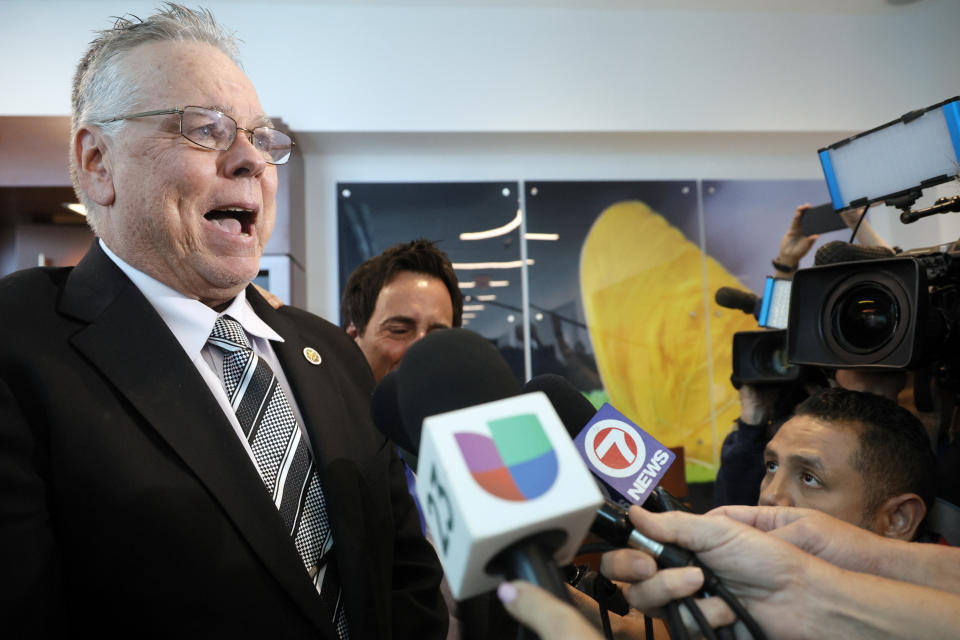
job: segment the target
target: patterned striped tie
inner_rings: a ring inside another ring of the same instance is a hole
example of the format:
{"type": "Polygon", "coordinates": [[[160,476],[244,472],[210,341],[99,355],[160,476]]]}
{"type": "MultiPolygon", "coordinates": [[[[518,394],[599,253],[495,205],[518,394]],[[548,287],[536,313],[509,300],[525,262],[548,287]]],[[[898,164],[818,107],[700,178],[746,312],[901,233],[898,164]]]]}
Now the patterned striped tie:
{"type": "Polygon", "coordinates": [[[330,562],[333,542],[323,494],[308,443],[303,436],[286,396],[270,366],[253,352],[245,331],[239,323],[228,316],[219,316],[208,342],[224,352],[222,380],[233,409],[253,452],[260,475],[294,541],[302,560],[334,622],[341,639],[348,640],[348,630],[335,563],[330,562]]]}

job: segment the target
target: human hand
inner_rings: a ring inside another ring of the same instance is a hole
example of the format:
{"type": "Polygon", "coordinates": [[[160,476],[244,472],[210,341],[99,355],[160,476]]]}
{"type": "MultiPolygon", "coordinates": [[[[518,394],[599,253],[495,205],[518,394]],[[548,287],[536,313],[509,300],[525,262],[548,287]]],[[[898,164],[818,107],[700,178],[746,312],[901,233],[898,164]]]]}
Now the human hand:
{"type": "Polygon", "coordinates": [[[810,208],[810,204],[806,203],[797,207],[790,225],[787,231],[781,240],[777,262],[787,266],[796,267],[800,261],[809,251],[819,236],[815,235],[806,236],[803,232],[801,221],[804,211],[810,208]]]}
{"type": "Polygon", "coordinates": [[[786,541],[804,551],[842,568],[858,572],[879,574],[879,567],[885,555],[896,542],[817,510],[793,507],[767,506],[759,507],[732,505],[715,508],[708,515],[726,516],[786,541]]]}
{"type": "MultiPolygon", "coordinates": [[[[636,640],[644,637],[644,614],[637,610],[631,608],[624,617],[608,611],[611,630],[614,638],[618,640],[636,640]]],[[[579,612],[598,629],[602,628],[599,602],[588,595],[570,586],[568,590],[575,605],[579,612]]],[[[620,584],[616,585],[622,589],[628,585],[620,584]]]]}
{"type": "Polygon", "coordinates": [[[753,426],[763,425],[773,418],[774,409],[777,400],[782,390],[775,386],[768,385],[763,387],[749,384],[742,384],[738,390],[741,408],[740,413],[740,419],[743,424],[753,426]]]}
{"type": "MultiPolygon", "coordinates": [[[[817,622],[807,618],[809,600],[818,592],[816,582],[831,571],[828,564],[806,554],[785,541],[723,515],[703,516],[680,512],[651,513],[631,506],[630,519],[638,531],[658,541],[673,543],[696,553],[698,559],[711,569],[750,612],[769,636],[781,638],[809,637],[817,622]]],[[[635,583],[624,592],[632,607],[649,612],[669,601],[696,592],[702,582],[701,569],[694,567],[661,570],[648,578],[643,553],[628,548],[604,554],[600,571],[609,578],[635,583]]],[[[715,627],[731,624],[734,619],[733,613],[719,597],[697,601],[709,623],[715,627]]]]}
{"type": "Polygon", "coordinates": [[[543,589],[524,581],[501,582],[497,590],[497,594],[509,614],[521,623],[535,632],[544,640],[603,640],[602,635],[573,607],[557,598],[543,589]]]}
{"type": "Polygon", "coordinates": [[[864,213],[866,207],[861,207],[854,209],[847,209],[839,212],[839,214],[849,229],[854,229],[857,225],[864,213]]]}

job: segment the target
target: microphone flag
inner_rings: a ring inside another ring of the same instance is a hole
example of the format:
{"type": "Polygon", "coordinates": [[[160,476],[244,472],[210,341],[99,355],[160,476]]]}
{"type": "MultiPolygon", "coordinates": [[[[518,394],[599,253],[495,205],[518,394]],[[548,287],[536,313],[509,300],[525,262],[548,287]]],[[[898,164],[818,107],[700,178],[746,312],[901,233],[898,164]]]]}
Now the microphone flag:
{"type": "Polygon", "coordinates": [[[625,507],[631,504],[642,505],[676,458],[674,453],[640,428],[610,404],[604,404],[580,432],[574,440],[578,452],[594,475],[601,481],[614,501],[625,507]]]}

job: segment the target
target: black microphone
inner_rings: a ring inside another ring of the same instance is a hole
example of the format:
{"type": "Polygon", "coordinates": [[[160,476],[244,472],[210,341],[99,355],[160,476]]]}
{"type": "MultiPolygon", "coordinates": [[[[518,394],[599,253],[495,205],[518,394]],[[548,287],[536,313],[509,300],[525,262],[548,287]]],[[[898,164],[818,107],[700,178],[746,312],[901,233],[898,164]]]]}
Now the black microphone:
{"type": "Polygon", "coordinates": [[[405,426],[400,415],[396,387],[397,371],[389,371],[375,387],[371,401],[371,413],[375,426],[390,440],[415,456],[419,448],[419,432],[415,433],[418,441],[414,441],[405,426]]]}
{"type": "Polygon", "coordinates": [[[863,246],[841,241],[831,241],[820,247],[815,254],[815,265],[817,266],[847,262],[855,262],[867,260],[890,258],[896,255],[891,248],[880,246],[863,246]]]}
{"type": "Polygon", "coordinates": [[[371,413],[376,427],[389,439],[415,456],[419,453],[422,422],[428,416],[518,395],[522,391],[511,369],[493,344],[478,334],[465,331],[432,331],[426,344],[422,339],[409,348],[397,369],[386,374],[375,387],[371,401],[371,413]]]}
{"type": "MultiPolygon", "coordinates": [[[[556,374],[542,374],[532,378],[523,385],[523,392],[541,391],[545,393],[562,421],[572,441],[597,412],[590,401],[564,377],[556,374]]],[[[570,585],[596,600],[612,612],[622,616],[629,612],[629,606],[621,591],[596,571],[588,570],[570,585]]],[[[628,546],[629,534],[633,529],[626,517],[626,512],[607,498],[605,505],[601,505],[590,531],[609,543],[619,546],[628,546]]],[[[603,482],[596,482],[601,492],[606,493],[603,482]]]]}
{"type": "Polygon", "coordinates": [[[586,424],[593,418],[597,411],[591,402],[564,377],[556,374],[542,374],[532,378],[523,385],[523,392],[528,393],[536,391],[541,391],[545,393],[562,421],[567,432],[573,441],[586,424]]]}
{"type": "Polygon", "coordinates": [[[453,595],[459,600],[496,588],[501,576],[525,579],[546,588],[559,597],[568,598],[555,562],[568,563],[588,528],[602,499],[546,396],[538,393],[524,394],[509,365],[490,341],[464,328],[432,332],[411,346],[393,375],[385,376],[374,395],[376,424],[390,439],[407,444],[419,456],[417,493],[453,595]]]}
{"type": "Polygon", "coordinates": [[[493,343],[477,333],[464,329],[452,329],[432,332],[412,345],[405,354],[396,372],[395,391],[399,412],[412,453],[418,454],[423,421],[426,417],[515,396],[521,392],[521,387],[512,370],[493,343]]]}
{"type": "Polygon", "coordinates": [[[721,287],[716,291],[715,298],[715,302],[722,307],[740,310],[758,319],[762,301],[760,297],[751,292],[729,287],[721,287]]]}

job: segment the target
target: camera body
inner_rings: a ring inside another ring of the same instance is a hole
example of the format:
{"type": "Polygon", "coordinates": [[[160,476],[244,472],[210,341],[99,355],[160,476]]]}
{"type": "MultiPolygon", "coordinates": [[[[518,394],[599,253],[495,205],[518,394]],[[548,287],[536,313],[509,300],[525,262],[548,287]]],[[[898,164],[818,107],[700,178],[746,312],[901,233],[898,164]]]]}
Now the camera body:
{"type": "Polygon", "coordinates": [[[955,360],[956,325],[960,315],[960,243],[954,243],[944,250],[938,247],[911,250],[896,257],[832,264],[800,270],[795,274],[790,300],[787,338],[787,357],[791,364],[831,367],[903,370],[955,360]]]}

